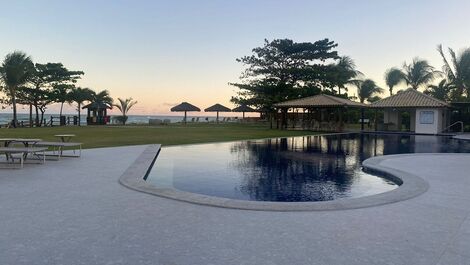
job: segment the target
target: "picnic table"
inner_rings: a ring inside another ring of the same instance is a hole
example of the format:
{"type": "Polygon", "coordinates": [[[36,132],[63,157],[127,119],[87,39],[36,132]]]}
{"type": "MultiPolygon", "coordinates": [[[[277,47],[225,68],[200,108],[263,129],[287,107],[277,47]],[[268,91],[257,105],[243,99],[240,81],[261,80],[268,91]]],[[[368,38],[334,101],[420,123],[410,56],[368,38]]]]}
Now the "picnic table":
{"type": "Polygon", "coordinates": [[[31,139],[27,138],[0,138],[0,142],[2,142],[4,143],[4,147],[8,147],[13,143],[21,143],[26,147],[32,146],[38,142],[42,141],[42,139],[38,139],[34,138],[31,139]]]}
{"type": "Polygon", "coordinates": [[[72,138],[76,136],[75,134],[58,134],[53,136],[60,138],[62,142],[70,142],[72,138]]]}
{"type": "MultiPolygon", "coordinates": [[[[16,143],[22,143],[26,149],[27,148],[33,146],[37,143],[41,141],[42,141],[42,139],[38,139],[18,138],[0,138],[0,142],[3,142],[5,148],[10,147],[11,144],[16,143]]],[[[23,159],[27,160],[26,159],[28,155],[28,152],[24,152],[23,155],[23,159]]],[[[7,153],[7,158],[9,158],[9,156],[7,153]]]]}

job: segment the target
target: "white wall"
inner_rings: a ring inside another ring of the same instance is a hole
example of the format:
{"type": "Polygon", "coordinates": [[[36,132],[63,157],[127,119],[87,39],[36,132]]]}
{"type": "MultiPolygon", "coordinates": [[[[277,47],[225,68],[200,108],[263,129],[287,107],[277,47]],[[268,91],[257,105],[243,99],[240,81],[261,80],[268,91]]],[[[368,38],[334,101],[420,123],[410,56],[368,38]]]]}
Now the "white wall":
{"type": "Polygon", "coordinates": [[[443,109],[416,109],[415,122],[415,133],[432,134],[437,134],[442,132],[443,128],[446,123],[443,116],[443,109]],[[433,116],[432,118],[431,120],[431,116],[433,116]]]}

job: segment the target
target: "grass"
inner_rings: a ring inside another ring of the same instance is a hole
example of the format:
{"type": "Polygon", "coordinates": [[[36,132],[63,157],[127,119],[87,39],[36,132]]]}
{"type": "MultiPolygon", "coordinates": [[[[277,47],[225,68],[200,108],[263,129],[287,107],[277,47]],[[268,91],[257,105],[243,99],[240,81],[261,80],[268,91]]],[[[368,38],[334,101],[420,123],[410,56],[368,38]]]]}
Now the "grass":
{"type": "Polygon", "coordinates": [[[0,138],[39,138],[46,141],[52,140],[58,142],[58,138],[54,137],[55,134],[74,134],[77,136],[71,141],[82,142],[84,148],[93,148],[132,145],[149,144],[158,143],[164,145],[173,145],[199,143],[215,142],[239,140],[310,135],[315,134],[314,132],[304,131],[291,131],[271,129],[266,125],[254,124],[191,124],[185,125],[177,124],[165,126],[114,126],[50,127],[8,129],[0,128],[0,138]]]}

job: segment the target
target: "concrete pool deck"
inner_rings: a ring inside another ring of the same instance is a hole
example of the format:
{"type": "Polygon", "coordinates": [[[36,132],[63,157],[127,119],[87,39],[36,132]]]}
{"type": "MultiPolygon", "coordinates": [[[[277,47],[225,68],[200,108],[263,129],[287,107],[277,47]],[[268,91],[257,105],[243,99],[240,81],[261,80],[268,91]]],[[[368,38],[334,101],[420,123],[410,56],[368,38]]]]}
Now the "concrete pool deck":
{"type": "Polygon", "coordinates": [[[470,264],[470,173],[470,155],[449,154],[402,156],[392,156],[380,161],[380,166],[397,169],[417,175],[429,183],[429,191],[411,199],[374,207],[334,211],[294,212],[274,212],[228,209],[199,205],[162,198],[128,189],[118,183],[119,177],[144,150],[146,146],[125,147],[84,150],[82,158],[48,162],[44,165],[28,165],[22,170],[0,170],[0,264],[162,264],[166,265],[201,264],[409,264],[470,264]]]}

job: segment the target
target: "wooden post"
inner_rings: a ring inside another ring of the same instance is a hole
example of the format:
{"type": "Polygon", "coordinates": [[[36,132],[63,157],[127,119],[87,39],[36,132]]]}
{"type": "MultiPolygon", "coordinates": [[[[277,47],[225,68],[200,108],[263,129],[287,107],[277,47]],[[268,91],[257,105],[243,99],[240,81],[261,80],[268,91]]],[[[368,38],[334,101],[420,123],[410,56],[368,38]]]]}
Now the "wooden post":
{"type": "Polygon", "coordinates": [[[342,132],[343,130],[343,113],[342,109],[338,109],[339,111],[339,131],[342,132]]]}
{"type": "Polygon", "coordinates": [[[377,111],[378,113],[377,109],[375,109],[374,120],[374,129],[376,132],[378,128],[377,115],[378,117],[377,113],[378,115],[377,111]]]}
{"type": "Polygon", "coordinates": [[[364,108],[361,108],[361,131],[364,131],[364,108]]]}

